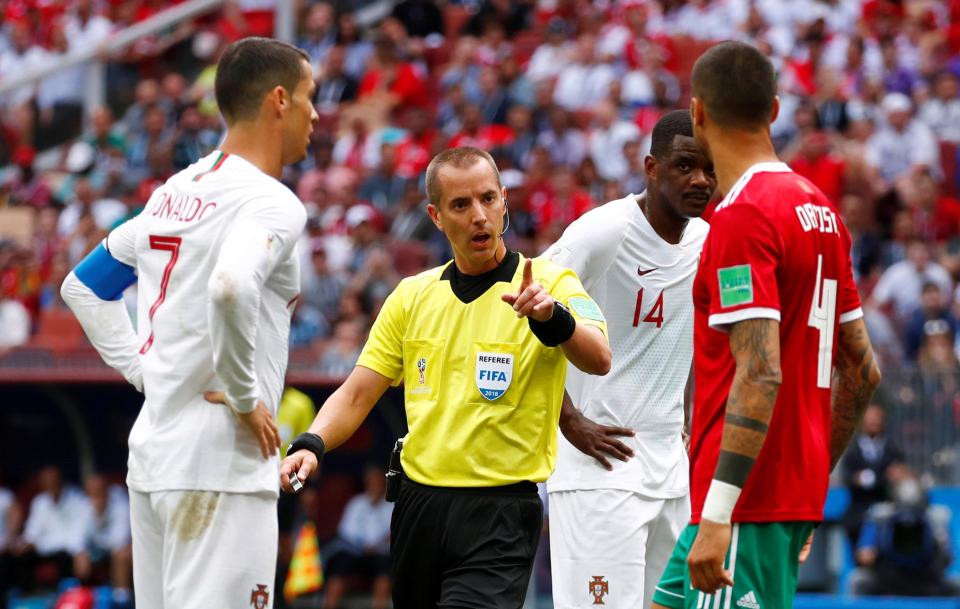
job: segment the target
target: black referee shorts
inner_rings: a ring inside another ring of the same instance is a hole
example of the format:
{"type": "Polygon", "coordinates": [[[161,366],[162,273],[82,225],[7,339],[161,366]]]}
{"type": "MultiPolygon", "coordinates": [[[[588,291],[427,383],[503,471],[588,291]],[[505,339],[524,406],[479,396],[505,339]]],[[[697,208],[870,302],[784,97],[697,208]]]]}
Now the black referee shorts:
{"type": "Polygon", "coordinates": [[[533,482],[523,482],[503,487],[461,489],[424,486],[405,478],[392,514],[391,531],[391,551],[394,609],[518,609],[523,605],[542,526],[543,506],[533,482]]]}

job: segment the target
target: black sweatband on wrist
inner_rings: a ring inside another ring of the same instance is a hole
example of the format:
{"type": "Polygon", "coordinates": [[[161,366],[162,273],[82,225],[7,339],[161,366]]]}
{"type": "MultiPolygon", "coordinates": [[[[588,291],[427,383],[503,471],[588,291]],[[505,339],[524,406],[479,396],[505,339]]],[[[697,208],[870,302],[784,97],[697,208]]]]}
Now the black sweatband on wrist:
{"type": "Polygon", "coordinates": [[[318,464],[322,462],[325,451],[325,445],[322,439],[319,435],[309,432],[304,432],[297,436],[290,444],[286,454],[288,456],[300,450],[305,449],[314,453],[317,459],[318,464]]]}
{"type": "Polygon", "coordinates": [[[569,340],[575,332],[577,322],[567,308],[561,302],[555,302],[551,318],[544,322],[536,321],[532,317],[528,317],[529,326],[534,335],[546,346],[555,347],[569,340]]]}

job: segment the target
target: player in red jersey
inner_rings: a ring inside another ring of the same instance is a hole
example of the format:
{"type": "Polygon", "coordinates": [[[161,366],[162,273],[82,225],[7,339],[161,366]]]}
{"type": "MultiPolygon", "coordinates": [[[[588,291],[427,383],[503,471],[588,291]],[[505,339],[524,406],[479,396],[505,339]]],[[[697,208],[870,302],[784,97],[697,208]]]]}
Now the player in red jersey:
{"type": "Polygon", "coordinates": [[[850,238],[834,206],[814,185],[778,160],[768,130],[778,112],[775,73],[767,57],[749,45],[727,41],[711,48],[700,57],[693,68],[691,109],[695,137],[714,162],[720,192],[727,193],[714,214],[695,282],[694,378],[695,386],[691,450],[691,523],[682,534],[654,596],[654,608],[790,609],[795,594],[798,555],[822,515],[830,471],[842,454],[880,378],[863,321],[849,256],[850,238]]]}

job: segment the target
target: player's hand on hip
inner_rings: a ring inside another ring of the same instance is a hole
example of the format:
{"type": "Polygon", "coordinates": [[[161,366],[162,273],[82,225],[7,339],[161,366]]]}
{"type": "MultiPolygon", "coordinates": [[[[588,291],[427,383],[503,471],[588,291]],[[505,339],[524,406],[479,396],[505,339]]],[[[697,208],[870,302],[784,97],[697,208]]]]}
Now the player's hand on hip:
{"type": "Polygon", "coordinates": [[[532,259],[525,259],[523,274],[519,289],[516,294],[502,294],[502,300],[511,305],[517,313],[517,317],[529,317],[537,321],[544,322],[549,320],[553,316],[554,300],[541,284],[534,281],[532,271],[532,259]]]}
{"type": "Polygon", "coordinates": [[[280,435],[272,415],[263,402],[259,400],[254,410],[248,413],[240,413],[230,404],[223,392],[206,391],[203,398],[209,402],[228,406],[245,426],[256,438],[260,447],[262,456],[266,459],[275,454],[281,445],[280,435]]]}
{"type": "Polygon", "coordinates": [[[305,449],[301,449],[283,459],[280,469],[281,487],[285,492],[296,492],[290,481],[291,475],[295,474],[301,483],[305,482],[316,469],[318,465],[317,457],[312,451],[305,449]]]}
{"type": "Polygon", "coordinates": [[[613,470],[612,466],[606,457],[609,456],[625,462],[634,456],[633,450],[615,437],[620,436],[631,437],[635,435],[633,430],[628,428],[608,426],[598,424],[578,412],[576,416],[561,425],[561,431],[566,439],[581,452],[596,459],[606,470],[613,470]]]}
{"type": "Polygon", "coordinates": [[[731,574],[723,568],[724,560],[731,541],[731,525],[717,523],[702,519],[696,537],[687,558],[687,562],[691,586],[710,595],[725,586],[733,586],[733,581],[731,574]]]}

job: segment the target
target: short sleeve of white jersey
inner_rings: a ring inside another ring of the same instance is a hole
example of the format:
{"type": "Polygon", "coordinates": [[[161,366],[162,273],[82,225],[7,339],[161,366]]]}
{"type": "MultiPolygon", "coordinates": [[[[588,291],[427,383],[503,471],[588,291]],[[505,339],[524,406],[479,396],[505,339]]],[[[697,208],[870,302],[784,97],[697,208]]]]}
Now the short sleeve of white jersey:
{"type": "MultiPolygon", "coordinates": [[[[589,291],[596,280],[600,278],[613,261],[628,223],[622,215],[617,213],[625,200],[621,199],[589,211],[569,225],[557,242],[548,248],[542,255],[558,265],[573,270],[580,278],[585,288],[589,291]]],[[[632,205],[633,195],[627,197],[632,205]]]]}

